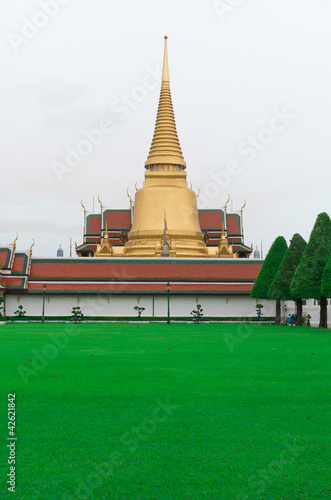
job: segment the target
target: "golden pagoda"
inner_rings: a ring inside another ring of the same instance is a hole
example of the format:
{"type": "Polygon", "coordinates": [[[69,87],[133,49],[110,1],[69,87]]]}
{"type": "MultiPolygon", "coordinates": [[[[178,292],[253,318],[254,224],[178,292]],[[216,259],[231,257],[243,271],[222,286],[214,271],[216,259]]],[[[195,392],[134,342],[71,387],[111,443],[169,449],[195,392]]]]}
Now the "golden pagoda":
{"type": "Polygon", "coordinates": [[[105,221],[106,227],[105,226],[105,231],[102,243],[99,245],[97,245],[97,248],[93,255],[96,257],[110,257],[113,255],[111,242],[110,241],[107,225],[107,221],[105,221]]]}
{"type": "Polygon", "coordinates": [[[229,245],[224,231],[224,225],[222,228],[222,232],[219,245],[218,247],[218,251],[217,256],[222,258],[237,258],[237,253],[233,252],[233,248],[232,245],[229,245]]]}
{"type": "Polygon", "coordinates": [[[188,187],[186,179],[186,166],[178,138],[171,96],[169,78],[167,43],[167,37],[165,37],[164,60],[161,90],[154,134],[149,154],[145,166],[145,180],[142,188],[136,192],[132,225],[124,251],[124,255],[131,256],[150,257],[161,256],[165,233],[164,222],[166,214],[167,228],[166,233],[170,256],[185,257],[208,257],[208,252],[199,223],[196,195],[194,191],[188,187]]]}

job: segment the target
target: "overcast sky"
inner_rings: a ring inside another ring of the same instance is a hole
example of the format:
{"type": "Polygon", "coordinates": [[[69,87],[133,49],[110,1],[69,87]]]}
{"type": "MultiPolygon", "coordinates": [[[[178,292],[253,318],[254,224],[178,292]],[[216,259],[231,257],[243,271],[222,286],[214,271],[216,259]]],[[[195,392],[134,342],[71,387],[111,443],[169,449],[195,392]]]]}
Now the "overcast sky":
{"type": "Polygon", "coordinates": [[[128,0],[121,2],[106,0],[9,0],[0,4],[1,48],[0,77],[1,118],[0,243],[10,243],[19,232],[18,250],[26,250],[35,238],[34,256],[55,256],[59,243],[63,244],[65,256],[69,256],[69,238],[80,245],[83,235],[83,210],[80,204],[82,198],[87,209],[92,211],[93,195],[111,209],[128,208],[127,188],[134,195],[136,185],[142,187],[144,168],[153,134],[159,94],[164,35],[168,35],[171,89],[179,138],[187,166],[188,182],[201,191],[200,208],[221,208],[230,194],[236,211],[247,201],[244,213],[245,240],[248,245],[263,242],[265,251],[279,234],[289,240],[296,231],[308,239],[318,213],[325,211],[331,215],[330,178],[331,152],[330,144],[331,90],[331,0],[128,0]]]}

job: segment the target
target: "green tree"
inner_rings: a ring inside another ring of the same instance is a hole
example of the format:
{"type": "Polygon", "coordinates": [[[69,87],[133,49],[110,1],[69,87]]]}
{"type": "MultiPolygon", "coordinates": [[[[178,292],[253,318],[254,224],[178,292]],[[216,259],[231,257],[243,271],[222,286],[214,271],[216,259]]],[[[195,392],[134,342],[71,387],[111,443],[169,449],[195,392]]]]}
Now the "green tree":
{"type": "Polygon", "coordinates": [[[320,319],[319,328],[327,328],[327,299],[321,289],[323,273],[327,262],[331,253],[331,221],[327,213],[322,213],[318,215],[307,246],[300,262],[295,272],[290,288],[292,295],[296,298],[312,298],[320,301],[320,319]]]}
{"type": "Polygon", "coordinates": [[[18,310],[14,312],[14,313],[16,317],[17,318],[21,318],[25,317],[26,311],[24,310],[22,305],[19,305],[18,308],[18,310]]]}
{"type": "Polygon", "coordinates": [[[303,254],[307,246],[306,242],[297,232],[293,237],[289,246],[279,267],[276,275],[269,289],[269,295],[271,299],[280,300],[296,300],[297,310],[297,323],[300,327],[302,324],[302,298],[295,298],[290,291],[290,286],[296,269],[299,264],[303,254]]]}
{"type": "Polygon", "coordinates": [[[203,310],[203,309],[201,305],[199,304],[197,304],[196,310],[194,310],[190,313],[193,317],[193,322],[197,324],[201,323],[199,322],[202,321],[203,321],[203,315],[204,317],[203,310]]]}
{"type": "Polygon", "coordinates": [[[323,273],[321,291],[322,295],[326,297],[331,298],[331,253],[330,255],[323,273]]]}
{"type": "Polygon", "coordinates": [[[263,304],[258,303],[257,305],[256,303],[256,309],[257,317],[260,318],[261,318],[262,314],[263,316],[262,309],[264,307],[263,304]]]}
{"type": "Polygon", "coordinates": [[[138,318],[140,318],[142,313],[145,309],[144,307],[135,306],[134,309],[135,310],[136,310],[138,314],[138,318]]]}
{"type": "Polygon", "coordinates": [[[76,324],[79,322],[81,322],[84,316],[84,315],[81,310],[80,306],[75,306],[77,307],[73,307],[71,313],[71,321],[75,323],[76,324]]]}
{"type": "MultiPolygon", "coordinates": [[[[256,279],[251,291],[251,297],[262,299],[269,299],[269,289],[275,277],[281,262],[288,247],[285,238],[279,235],[275,240],[270,249],[263,264],[259,274],[256,279]]],[[[281,311],[281,307],[280,300],[276,299],[276,323],[280,325],[281,311]]]]}

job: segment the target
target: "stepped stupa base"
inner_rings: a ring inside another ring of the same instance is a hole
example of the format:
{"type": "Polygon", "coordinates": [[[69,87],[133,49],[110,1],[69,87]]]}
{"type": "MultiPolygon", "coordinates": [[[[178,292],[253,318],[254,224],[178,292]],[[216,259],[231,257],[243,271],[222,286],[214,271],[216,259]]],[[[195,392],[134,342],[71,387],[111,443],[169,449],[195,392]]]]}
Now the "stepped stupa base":
{"type": "MultiPolygon", "coordinates": [[[[195,258],[208,257],[208,250],[203,240],[197,238],[177,239],[172,234],[167,235],[167,240],[169,251],[169,257],[182,257],[195,258]]],[[[132,241],[128,241],[124,249],[124,256],[145,257],[161,257],[163,245],[163,233],[158,236],[154,236],[153,238],[135,237],[132,241]]]]}

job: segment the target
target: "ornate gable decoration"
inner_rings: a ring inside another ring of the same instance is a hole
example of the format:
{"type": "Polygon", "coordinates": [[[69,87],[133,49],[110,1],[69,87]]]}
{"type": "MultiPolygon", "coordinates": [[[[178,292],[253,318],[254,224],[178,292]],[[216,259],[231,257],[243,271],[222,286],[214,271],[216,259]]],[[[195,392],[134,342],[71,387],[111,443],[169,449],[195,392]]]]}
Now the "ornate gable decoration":
{"type": "Polygon", "coordinates": [[[237,252],[233,252],[233,248],[232,245],[229,245],[226,238],[224,231],[224,226],[222,229],[222,234],[219,245],[218,250],[218,257],[223,258],[237,258],[237,252]]]}
{"type": "Polygon", "coordinates": [[[107,226],[106,227],[104,237],[102,243],[99,245],[97,245],[97,248],[94,254],[95,257],[112,257],[113,253],[112,252],[112,245],[111,245],[109,236],[107,226]]]}

